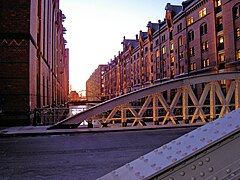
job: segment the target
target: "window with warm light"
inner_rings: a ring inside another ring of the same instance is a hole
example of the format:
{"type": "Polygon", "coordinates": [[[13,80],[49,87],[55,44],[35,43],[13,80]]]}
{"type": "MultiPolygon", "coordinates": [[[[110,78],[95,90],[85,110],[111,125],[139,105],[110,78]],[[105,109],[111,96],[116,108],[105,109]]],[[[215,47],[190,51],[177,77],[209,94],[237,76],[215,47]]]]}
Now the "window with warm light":
{"type": "Polygon", "coordinates": [[[223,54],[219,54],[219,61],[221,62],[225,62],[225,55],[223,54]]]}
{"type": "Polygon", "coordinates": [[[240,38],[240,28],[238,28],[240,27],[236,28],[236,38],[240,38]]]}
{"type": "Polygon", "coordinates": [[[215,7],[216,7],[216,11],[217,13],[222,11],[221,2],[221,0],[216,0],[215,7]]]}
{"type": "Polygon", "coordinates": [[[162,49],[162,54],[166,54],[166,46],[163,46],[162,49]]]}
{"type": "Polygon", "coordinates": [[[190,25],[194,22],[193,17],[189,17],[187,20],[187,25],[190,25]]]}
{"type": "Polygon", "coordinates": [[[217,18],[217,31],[219,31],[223,30],[223,20],[222,16],[221,16],[217,18]]]}
{"type": "Polygon", "coordinates": [[[204,67],[209,67],[210,66],[210,62],[209,58],[205,59],[203,61],[203,67],[206,68],[204,67]]]}
{"type": "Polygon", "coordinates": [[[174,44],[172,42],[170,45],[170,52],[173,53],[174,49],[174,44]]]}
{"type": "Polygon", "coordinates": [[[160,51],[158,50],[156,50],[156,58],[159,58],[160,56],[160,51]]]}
{"type": "Polygon", "coordinates": [[[224,41],[223,37],[220,37],[219,40],[220,43],[224,43],[224,41]]]}
{"type": "Polygon", "coordinates": [[[208,51],[209,46],[208,45],[208,41],[204,42],[202,44],[202,51],[205,52],[203,51],[208,51]]]}
{"type": "Polygon", "coordinates": [[[240,60],[240,49],[238,50],[237,51],[237,60],[240,60]]]}
{"type": "Polygon", "coordinates": [[[221,0],[217,0],[217,7],[221,6],[221,0]]]}
{"type": "Polygon", "coordinates": [[[192,48],[189,48],[189,54],[190,56],[194,56],[195,52],[194,54],[194,47],[190,47],[192,48]]]}
{"type": "Polygon", "coordinates": [[[205,16],[206,14],[206,8],[204,8],[200,10],[199,13],[199,18],[201,18],[205,16]]]}
{"type": "Polygon", "coordinates": [[[218,50],[223,50],[224,48],[224,38],[225,37],[221,36],[219,37],[218,38],[218,50]]]}
{"type": "Polygon", "coordinates": [[[174,56],[171,56],[170,59],[170,65],[173,66],[174,66],[174,56]]]}
{"type": "Polygon", "coordinates": [[[179,47],[183,45],[183,39],[181,35],[178,39],[178,45],[179,47]]]}
{"type": "Polygon", "coordinates": [[[191,63],[190,66],[190,70],[192,71],[196,70],[196,63],[194,62],[195,63],[191,63]]]}

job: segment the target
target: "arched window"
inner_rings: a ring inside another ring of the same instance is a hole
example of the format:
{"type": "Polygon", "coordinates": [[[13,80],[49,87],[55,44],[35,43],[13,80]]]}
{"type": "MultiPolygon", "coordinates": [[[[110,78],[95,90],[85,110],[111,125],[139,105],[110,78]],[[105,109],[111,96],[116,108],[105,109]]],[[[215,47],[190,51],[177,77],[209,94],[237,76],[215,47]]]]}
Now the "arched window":
{"type": "Polygon", "coordinates": [[[238,19],[240,16],[240,3],[236,4],[233,8],[233,17],[234,19],[238,19]]]}

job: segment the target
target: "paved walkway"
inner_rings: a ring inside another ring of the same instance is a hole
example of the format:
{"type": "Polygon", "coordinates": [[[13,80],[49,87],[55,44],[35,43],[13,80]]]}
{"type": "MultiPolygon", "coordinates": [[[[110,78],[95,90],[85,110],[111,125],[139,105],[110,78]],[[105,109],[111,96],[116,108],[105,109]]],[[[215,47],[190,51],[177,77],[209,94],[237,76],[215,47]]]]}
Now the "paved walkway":
{"type": "Polygon", "coordinates": [[[168,125],[152,125],[144,126],[124,127],[116,126],[101,128],[100,127],[88,128],[85,126],[73,129],[55,129],[47,130],[49,129],[47,128],[51,126],[20,126],[15,127],[1,128],[0,131],[0,137],[21,136],[29,136],[50,135],[63,134],[84,133],[91,133],[104,132],[125,131],[134,131],[141,130],[158,129],[175,128],[194,127],[203,125],[203,123],[199,123],[197,124],[188,124],[168,125]]]}

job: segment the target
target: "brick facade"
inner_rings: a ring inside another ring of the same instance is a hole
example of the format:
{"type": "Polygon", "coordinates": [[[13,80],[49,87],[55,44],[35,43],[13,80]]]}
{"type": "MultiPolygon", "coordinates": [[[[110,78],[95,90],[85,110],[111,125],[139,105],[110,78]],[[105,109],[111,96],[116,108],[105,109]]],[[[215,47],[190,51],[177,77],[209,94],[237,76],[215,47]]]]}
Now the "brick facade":
{"type": "Polygon", "coordinates": [[[63,37],[64,30],[62,24],[64,16],[59,8],[59,4],[58,0],[49,1],[45,0],[32,1],[30,0],[15,0],[11,1],[3,0],[0,3],[0,9],[1,13],[0,20],[0,65],[1,69],[0,76],[0,125],[8,126],[9,125],[30,125],[32,122],[32,115],[35,108],[39,108],[53,106],[57,106],[63,104],[67,101],[68,91],[68,80],[69,76],[68,63],[68,51],[65,47],[65,41],[63,37]]]}
{"type": "Polygon", "coordinates": [[[104,82],[103,78],[106,70],[107,65],[99,65],[97,69],[95,69],[95,70],[89,78],[86,83],[86,97],[88,101],[102,101],[104,97],[104,82]]]}
{"type": "MultiPolygon", "coordinates": [[[[140,31],[138,35],[136,35],[136,39],[123,39],[123,50],[109,62],[104,78],[105,78],[104,92],[107,99],[158,83],[178,78],[200,74],[209,73],[215,73],[223,71],[240,71],[240,5],[238,0],[188,0],[183,2],[181,6],[168,4],[165,6],[166,14],[165,20],[155,23],[149,22],[147,25],[147,32],[140,31]]],[[[164,92],[164,93],[170,103],[172,94],[175,90],[164,92]]],[[[195,87],[196,94],[200,95],[202,91],[202,84],[195,87]]],[[[229,82],[220,82],[224,88],[229,82]]]]}

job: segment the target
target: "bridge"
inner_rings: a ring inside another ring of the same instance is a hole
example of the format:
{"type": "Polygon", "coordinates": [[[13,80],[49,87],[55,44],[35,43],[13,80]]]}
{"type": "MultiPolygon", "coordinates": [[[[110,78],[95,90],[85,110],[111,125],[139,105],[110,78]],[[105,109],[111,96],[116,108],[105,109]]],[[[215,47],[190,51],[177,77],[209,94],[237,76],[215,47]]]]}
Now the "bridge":
{"type": "Polygon", "coordinates": [[[104,180],[115,179],[122,180],[126,179],[137,180],[149,179],[156,180],[182,180],[189,179],[196,180],[200,179],[217,180],[240,180],[240,174],[240,101],[240,72],[223,73],[200,75],[173,80],[162,83],[120,96],[97,105],[70,118],[63,120],[50,128],[72,128],[76,127],[84,120],[94,120],[98,119],[104,125],[119,120],[124,127],[130,122],[132,126],[139,125],[144,126],[146,121],[150,119],[154,125],[177,124],[193,123],[201,122],[206,124],[187,134],[165,145],[160,147],[149,153],[99,178],[99,180],[104,180]],[[169,104],[165,97],[163,91],[175,89],[175,95],[169,104]],[[205,84],[201,96],[197,97],[192,87],[197,84],[205,84]],[[218,81],[228,81],[229,83],[225,93],[218,81]]]}
{"type": "Polygon", "coordinates": [[[80,123],[87,119],[90,123],[93,119],[99,121],[104,128],[108,124],[116,121],[120,121],[122,126],[126,126],[130,123],[132,127],[138,125],[145,126],[147,121],[151,121],[155,125],[194,123],[198,123],[199,122],[204,123],[212,121],[235,109],[239,108],[240,104],[240,72],[225,72],[221,73],[207,74],[187,77],[171,80],[138,90],[106,101],[88,109],[76,115],[57,123],[49,128],[51,129],[56,128],[73,128],[78,127],[80,123]],[[164,96],[164,91],[175,90],[174,96],[170,104],[169,104],[164,96]],[[198,84],[205,84],[200,97],[196,97],[193,87],[198,84]],[[229,85],[225,93],[224,93],[218,81],[229,81],[229,85]]]}

